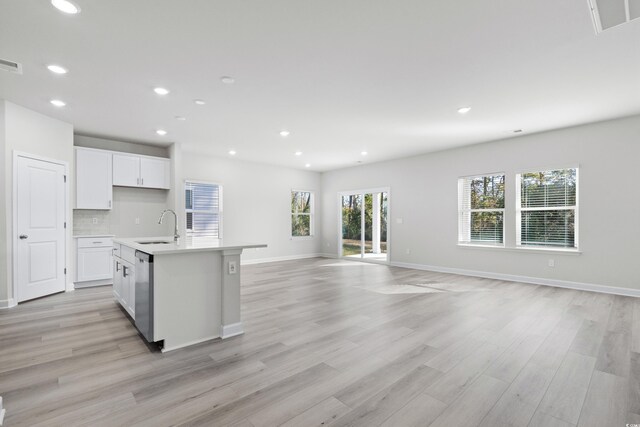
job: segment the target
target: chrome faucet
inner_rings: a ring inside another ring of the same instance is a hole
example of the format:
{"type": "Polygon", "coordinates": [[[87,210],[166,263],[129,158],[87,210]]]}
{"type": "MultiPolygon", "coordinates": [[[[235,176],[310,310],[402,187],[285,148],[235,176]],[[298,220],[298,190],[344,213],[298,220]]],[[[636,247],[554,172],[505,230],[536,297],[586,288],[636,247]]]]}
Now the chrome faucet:
{"type": "Polygon", "coordinates": [[[171,212],[174,216],[174,242],[178,243],[178,240],[180,237],[178,233],[178,227],[177,222],[178,224],[178,219],[177,215],[174,210],[169,209],[165,209],[162,213],[159,219],[158,224],[162,224],[163,219],[165,215],[167,212],[171,212]]]}

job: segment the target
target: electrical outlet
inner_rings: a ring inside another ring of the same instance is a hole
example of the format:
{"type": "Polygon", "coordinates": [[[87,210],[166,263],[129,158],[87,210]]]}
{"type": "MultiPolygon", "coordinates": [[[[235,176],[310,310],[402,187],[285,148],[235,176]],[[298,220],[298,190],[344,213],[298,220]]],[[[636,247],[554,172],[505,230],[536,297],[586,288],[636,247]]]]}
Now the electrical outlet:
{"type": "Polygon", "coordinates": [[[406,250],[406,254],[411,254],[411,249],[407,248],[406,250]]]}
{"type": "Polygon", "coordinates": [[[92,223],[95,224],[93,225],[98,224],[98,219],[94,217],[93,219],[92,217],[92,223]]]}
{"type": "Polygon", "coordinates": [[[140,218],[135,218],[135,224],[138,225],[140,224],[140,218]]]}
{"type": "Polygon", "coordinates": [[[238,273],[237,272],[237,265],[235,261],[230,261],[228,264],[228,272],[230,275],[238,273]]]}
{"type": "Polygon", "coordinates": [[[548,262],[548,267],[554,268],[555,266],[555,260],[553,259],[549,259],[548,262]]]}

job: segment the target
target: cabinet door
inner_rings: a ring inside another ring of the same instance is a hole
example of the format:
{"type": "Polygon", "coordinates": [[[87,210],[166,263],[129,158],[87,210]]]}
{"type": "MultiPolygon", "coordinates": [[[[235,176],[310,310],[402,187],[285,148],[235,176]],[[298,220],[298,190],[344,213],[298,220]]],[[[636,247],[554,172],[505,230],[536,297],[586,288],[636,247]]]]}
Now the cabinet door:
{"type": "Polygon", "coordinates": [[[131,316],[135,321],[135,271],[132,266],[131,273],[128,277],[129,298],[127,306],[128,311],[131,316]]]}
{"type": "Polygon", "coordinates": [[[148,188],[170,189],[170,162],[168,159],[156,158],[140,157],[140,168],[141,186],[148,188]]]}
{"type": "Polygon", "coordinates": [[[114,261],[113,284],[113,291],[116,298],[121,302],[122,296],[123,281],[122,268],[122,262],[117,259],[114,261]]]}
{"type": "Polygon", "coordinates": [[[122,281],[121,300],[122,304],[125,309],[129,309],[128,308],[130,297],[130,289],[129,283],[132,272],[132,269],[128,263],[124,262],[122,265],[122,274],[123,278],[122,281]]]}
{"type": "Polygon", "coordinates": [[[112,247],[104,247],[100,248],[82,248],[78,249],[78,265],[77,278],[78,282],[109,279],[113,277],[112,251],[112,247]]]}
{"type": "Polygon", "coordinates": [[[94,209],[107,210],[112,208],[112,153],[106,151],[78,148],[75,149],[76,161],[76,209],[94,209]]]}
{"type": "Polygon", "coordinates": [[[113,153],[113,186],[123,186],[136,187],[140,185],[140,157],[133,155],[119,154],[113,153]]]}

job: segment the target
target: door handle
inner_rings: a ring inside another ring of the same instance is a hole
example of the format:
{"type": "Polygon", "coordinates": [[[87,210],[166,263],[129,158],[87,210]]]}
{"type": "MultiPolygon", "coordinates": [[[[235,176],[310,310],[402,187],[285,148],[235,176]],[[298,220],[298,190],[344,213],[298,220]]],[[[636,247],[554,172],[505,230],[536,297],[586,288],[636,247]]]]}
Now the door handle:
{"type": "Polygon", "coordinates": [[[25,234],[21,235],[20,234],[19,239],[23,240],[28,239],[28,235],[23,235],[25,234]]]}

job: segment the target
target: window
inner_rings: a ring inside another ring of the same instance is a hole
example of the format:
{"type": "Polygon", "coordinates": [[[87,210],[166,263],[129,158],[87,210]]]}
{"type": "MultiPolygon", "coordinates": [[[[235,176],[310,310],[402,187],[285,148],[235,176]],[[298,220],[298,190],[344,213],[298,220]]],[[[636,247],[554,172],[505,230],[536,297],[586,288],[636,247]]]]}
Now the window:
{"type": "Polygon", "coordinates": [[[186,181],[185,186],[185,204],[187,237],[194,237],[221,238],[221,217],[222,213],[221,204],[221,186],[214,184],[190,181],[186,181]]]}
{"type": "Polygon", "coordinates": [[[577,202],[578,168],[548,170],[537,172],[517,174],[517,244],[521,246],[535,246],[577,249],[577,202]]]}
{"type": "Polygon", "coordinates": [[[308,191],[300,191],[292,190],[291,195],[291,237],[309,237],[313,235],[313,193],[308,191]]]}
{"type": "Polygon", "coordinates": [[[459,214],[458,243],[463,244],[495,245],[500,246],[504,244],[504,215],[505,193],[505,174],[493,174],[491,175],[459,178],[458,182],[459,202],[459,214]]]}

